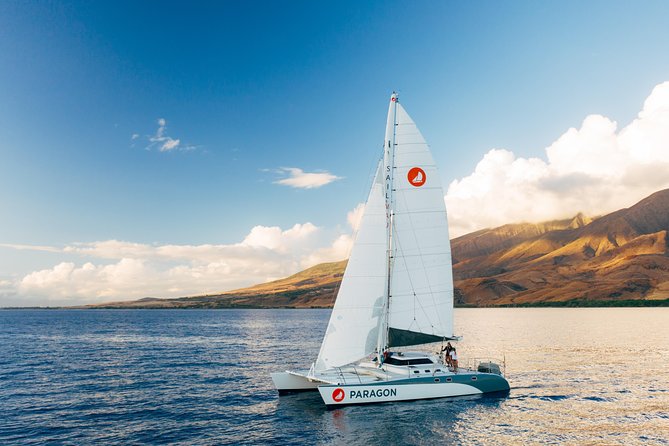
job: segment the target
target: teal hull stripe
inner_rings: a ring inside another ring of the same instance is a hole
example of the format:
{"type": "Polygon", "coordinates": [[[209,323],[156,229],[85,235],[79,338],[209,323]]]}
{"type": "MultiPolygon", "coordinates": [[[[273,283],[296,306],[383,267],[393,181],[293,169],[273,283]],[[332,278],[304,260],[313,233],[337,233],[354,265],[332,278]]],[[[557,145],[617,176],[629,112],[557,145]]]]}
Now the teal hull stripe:
{"type": "Polygon", "coordinates": [[[471,386],[479,390],[484,393],[506,391],[510,389],[508,381],[504,377],[494,374],[477,373],[479,374],[460,374],[444,376],[437,376],[410,378],[398,380],[382,381],[362,384],[356,383],[357,384],[325,385],[319,387],[330,387],[334,388],[344,385],[348,387],[358,387],[398,385],[427,384],[436,384],[434,385],[457,383],[471,386]],[[439,378],[440,382],[435,382],[435,378],[439,378]],[[452,381],[446,381],[447,377],[452,379],[452,381]]]}

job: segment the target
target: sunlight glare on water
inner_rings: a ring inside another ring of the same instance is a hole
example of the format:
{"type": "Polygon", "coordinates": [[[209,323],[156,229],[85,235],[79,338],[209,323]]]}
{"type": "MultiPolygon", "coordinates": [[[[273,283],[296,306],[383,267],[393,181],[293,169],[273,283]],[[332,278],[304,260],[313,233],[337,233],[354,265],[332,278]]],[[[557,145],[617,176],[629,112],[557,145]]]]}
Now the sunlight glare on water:
{"type": "Polygon", "coordinates": [[[343,444],[669,444],[669,308],[456,309],[456,334],[464,336],[457,346],[461,358],[490,357],[504,359],[512,389],[508,397],[470,397],[325,409],[317,392],[278,397],[269,377],[269,372],[307,368],[316,357],[330,310],[10,310],[0,311],[0,403],[4,411],[0,421],[0,444],[41,444],[48,441],[75,444],[343,444]]]}

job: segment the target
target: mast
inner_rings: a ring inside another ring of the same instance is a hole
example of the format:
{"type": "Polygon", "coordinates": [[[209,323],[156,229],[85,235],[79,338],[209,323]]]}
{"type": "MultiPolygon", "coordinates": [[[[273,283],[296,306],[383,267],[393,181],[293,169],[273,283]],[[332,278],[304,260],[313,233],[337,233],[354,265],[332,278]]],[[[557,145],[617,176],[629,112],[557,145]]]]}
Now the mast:
{"type": "Polygon", "coordinates": [[[398,95],[393,91],[389,108],[385,139],[384,144],[384,158],[386,225],[386,284],[384,304],[381,317],[379,323],[379,329],[377,345],[377,351],[380,356],[388,343],[389,321],[392,284],[392,274],[394,253],[393,234],[394,204],[394,182],[395,160],[398,95]]]}

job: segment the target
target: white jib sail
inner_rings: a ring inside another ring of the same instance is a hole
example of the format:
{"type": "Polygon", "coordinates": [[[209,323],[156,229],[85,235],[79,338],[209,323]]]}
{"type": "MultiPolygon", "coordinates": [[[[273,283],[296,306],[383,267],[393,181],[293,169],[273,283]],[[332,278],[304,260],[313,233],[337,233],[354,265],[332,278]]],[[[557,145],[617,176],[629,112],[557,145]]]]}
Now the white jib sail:
{"type": "Polygon", "coordinates": [[[378,332],[378,322],[385,297],[386,275],[386,217],[383,190],[383,177],[380,163],[371,189],[343,278],[315,366],[315,371],[320,371],[354,362],[373,352],[376,347],[378,332]]]}
{"type": "Polygon", "coordinates": [[[413,121],[398,102],[395,113],[396,124],[393,187],[394,191],[393,244],[394,252],[390,299],[389,328],[450,338],[453,334],[453,288],[451,252],[443,190],[436,166],[427,144],[413,121]]]}

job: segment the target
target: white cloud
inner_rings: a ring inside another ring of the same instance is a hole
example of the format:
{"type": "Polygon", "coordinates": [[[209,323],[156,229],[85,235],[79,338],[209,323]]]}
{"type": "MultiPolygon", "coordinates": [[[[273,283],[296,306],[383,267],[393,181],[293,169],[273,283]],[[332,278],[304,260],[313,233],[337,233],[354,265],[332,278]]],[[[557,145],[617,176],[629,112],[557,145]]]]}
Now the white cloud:
{"type": "Polygon", "coordinates": [[[15,292],[14,287],[14,283],[12,282],[13,281],[0,279],[0,296],[3,294],[12,294],[15,292]]]}
{"type": "Polygon", "coordinates": [[[180,141],[179,139],[173,139],[168,137],[165,141],[160,148],[160,152],[167,151],[168,151],[179,147],[180,141]]]}
{"type": "MultiPolygon", "coordinates": [[[[112,240],[89,243],[76,243],[61,248],[23,245],[3,245],[10,248],[63,253],[69,256],[80,256],[90,259],[81,263],[73,262],[61,262],[51,268],[31,272],[13,281],[5,280],[0,283],[0,294],[6,298],[17,295],[32,305],[47,302],[52,305],[102,302],[114,300],[130,300],[147,296],[170,297],[220,292],[284,277],[322,261],[342,260],[347,257],[350,235],[335,236],[334,241],[320,228],[308,222],[284,230],[278,227],[255,226],[241,242],[227,245],[153,245],[112,240]]],[[[23,305],[15,297],[12,304],[23,305]]]]}
{"type": "MultiPolygon", "coordinates": [[[[537,221],[570,216],[581,210],[591,215],[604,213],[629,205],[659,189],[669,187],[669,81],[655,88],[636,119],[620,131],[615,122],[598,114],[586,117],[580,127],[569,129],[545,150],[545,159],[516,157],[510,150],[492,149],[484,156],[472,174],[450,184],[446,196],[452,235],[456,236],[473,230],[519,221],[537,221]]],[[[30,301],[32,296],[45,302],[78,304],[115,300],[135,299],[146,296],[172,297],[224,291],[287,276],[317,263],[348,258],[353,237],[345,230],[333,232],[307,222],[285,229],[275,226],[254,226],[238,244],[155,245],[115,240],[73,244],[63,247],[4,244],[5,248],[63,254],[70,258],[83,257],[81,262],[63,261],[52,267],[31,272],[20,277],[0,280],[0,295],[4,301],[30,301]]],[[[296,167],[281,170],[291,176],[277,182],[295,187],[318,187],[340,178],[328,173],[306,173],[296,167]]],[[[352,229],[358,229],[364,205],[360,203],[345,216],[352,229]]],[[[166,138],[166,121],[160,118],[154,138],[166,138]]]]}
{"type": "Polygon", "coordinates": [[[122,293],[133,293],[135,288],[142,289],[147,279],[151,279],[152,275],[144,261],[135,259],[121,259],[118,263],[107,265],[98,265],[88,262],[79,267],[70,262],[63,262],[52,268],[34,272],[27,275],[19,282],[18,291],[25,295],[43,295],[52,300],[63,299],[74,299],[82,297],[91,298],[97,298],[112,297],[122,293]]]}
{"type": "MultiPolygon", "coordinates": [[[[210,244],[198,245],[154,245],[115,240],[108,240],[89,243],[75,243],[62,247],[9,244],[0,245],[6,248],[63,254],[71,258],[84,257],[84,262],[63,261],[50,268],[38,270],[10,280],[0,280],[0,300],[13,305],[71,305],[119,300],[130,300],[148,296],[171,297],[221,292],[284,277],[319,263],[343,260],[349,257],[353,237],[347,230],[327,231],[308,222],[297,224],[285,230],[277,226],[254,226],[240,243],[221,245],[210,244]]],[[[347,220],[353,230],[357,229],[365,205],[361,203],[347,213],[347,220]]]]}
{"type": "Polygon", "coordinates": [[[317,249],[301,259],[300,264],[301,270],[321,263],[338,261],[346,259],[349,257],[354,238],[348,234],[342,234],[335,239],[331,246],[317,249]]]}
{"type": "Polygon", "coordinates": [[[359,227],[364,211],[365,207],[365,203],[359,203],[355,208],[347,213],[347,221],[355,233],[359,227]]]}
{"type": "Polygon", "coordinates": [[[0,247],[9,248],[19,250],[41,251],[46,252],[60,252],[60,249],[54,247],[48,246],[35,245],[15,244],[0,244],[0,247]]]}
{"type": "MultiPolygon", "coordinates": [[[[158,127],[153,135],[145,137],[147,142],[145,149],[148,150],[152,150],[156,149],[161,152],[166,152],[175,150],[186,151],[195,149],[196,147],[192,145],[183,144],[179,138],[174,138],[168,135],[167,134],[167,121],[163,118],[159,118],[157,121],[158,127]]],[[[134,133],[131,138],[132,141],[139,139],[141,135],[134,133]]]]}
{"type": "Polygon", "coordinates": [[[308,222],[304,224],[295,224],[291,229],[283,231],[278,227],[255,226],[242,242],[241,246],[258,247],[265,248],[279,252],[287,252],[288,249],[296,247],[302,241],[309,238],[310,236],[318,231],[318,227],[308,222]]]}
{"type": "Polygon", "coordinates": [[[482,228],[523,221],[533,222],[568,217],[580,212],[592,215],[601,215],[630,205],[658,190],[669,187],[669,81],[655,87],[635,120],[620,130],[615,122],[601,115],[586,116],[579,129],[571,128],[545,149],[546,159],[516,157],[510,150],[492,149],[480,161],[471,175],[451,183],[445,196],[452,236],[458,236],[482,228]]]}
{"type": "Polygon", "coordinates": [[[297,188],[303,188],[308,189],[321,187],[342,178],[327,172],[305,172],[301,169],[292,167],[278,169],[278,172],[282,174],[286,174],[290,175],[286,178],[275,181],[275,184],[279,184],[297,188]]]}
{"type": "Polygon", "coordinates": [[[365,208],[365,203],[359,203],[356,207],[347,213],[347,221],[352,231],[352,234],[347,233],[341,234],[334,240],[330,246],[317,249],[307,256],[302,259],[301,264],[302,268],[306,268],[320,263],[337,261],[347,259],[350,255],[356,233],[357,233],[365,208]]]}

